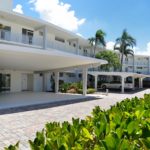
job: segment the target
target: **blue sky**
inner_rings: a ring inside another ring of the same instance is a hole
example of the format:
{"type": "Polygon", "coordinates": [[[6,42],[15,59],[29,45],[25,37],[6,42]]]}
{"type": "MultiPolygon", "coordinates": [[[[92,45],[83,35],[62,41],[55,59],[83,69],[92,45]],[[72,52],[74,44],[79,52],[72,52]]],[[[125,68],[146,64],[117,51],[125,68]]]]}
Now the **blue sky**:
{"type": "MultiPolygon", "coordinates": [[[[72,25],[75,19],[79,19],[74,26],[74,29],[71,28],[72,31],[78,33],[82,34],[86,38],[90,37],[94,35],[97,29],[103,29],[106,33],[107,34],[106,39],[107,42],[114,42],[116,38],[120,36],[122,32],[122,30],[126,28],[131,35],[136,38],[137,42],[137,51],[141,51],[150,52],[150,11],[149,7],[150,5],[150,1],[148,0],[89,0],[85,1],[81,0],[45,0],[45,2],[48,1],[51,6],[51,1],[57,1],[56,3],[61,6],[60,2],[63,2],[63,6],[66,4],[70,4],[69,8],[64,10],[66,14],[65,10],[69,11],[68,12],[73,10],[75,14],[74,13],[73,20],[70,21],[71,25],[72,25]]],[[[30,16],[43,19],[49,19],[44,13],[43,15],[43,10],[48,4],[45,6],[44,5],[39,8],[40,2],[40,0],[32,0],[35,1],[31,4],[29,4],[29,0],[14,0],[14,8],[18,4],[22,5],[22,9],[24,14],[30,16]],[[39,5],[34,4],[39,1],[39,5]],[[32,6],[33,10],[31,8],[32,6]]],[[[53,18],[52,22],[55,22],[55,19],[58,20],[59,16],[58,17],[54,18],[53,18]]],[[[55,12],[51,14],[56,14],[55,16],[57,16],[56,10],[52,10],[55,12]]],[[[58,21],[56,21],[56,25],[57,23],[61,26],[58,21]]],[[[69,17],[68,21],[73,18],[69,17]]],[[[48,7],[46,10],[49,9],[53,9],[48,7]]],[[[60,20],[63,18],[63,16],[60,16],[61,19],[60,20]]],[[[66,16],[64,18],[64,23],[65,21],[66,16]]],[[[58,15],[59,13],[59,7],[58,9],[58,15]]],[[[69,26],[68,27],[70,30],[69,26]]]]}

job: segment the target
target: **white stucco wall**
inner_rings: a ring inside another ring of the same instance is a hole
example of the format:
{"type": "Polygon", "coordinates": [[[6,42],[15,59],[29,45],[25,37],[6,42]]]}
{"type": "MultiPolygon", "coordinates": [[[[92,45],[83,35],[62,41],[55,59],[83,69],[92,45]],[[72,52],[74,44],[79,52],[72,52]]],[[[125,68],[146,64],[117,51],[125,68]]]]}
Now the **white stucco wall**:
{"type": "Polygon", "coordinates": [[[12,71],[14,72],[11,72],[11,92],[20,92],[22,88],[21,85],[21,73],[16,71],[12,71]]]}

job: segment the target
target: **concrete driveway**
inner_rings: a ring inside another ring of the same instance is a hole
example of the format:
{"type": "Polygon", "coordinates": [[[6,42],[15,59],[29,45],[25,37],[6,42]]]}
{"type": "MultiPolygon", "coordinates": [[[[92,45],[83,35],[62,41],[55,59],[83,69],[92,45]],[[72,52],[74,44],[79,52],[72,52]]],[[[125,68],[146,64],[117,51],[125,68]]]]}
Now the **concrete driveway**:
{"type": "Polygon", "coordinates": [[[3,150],[3,147],[10,145],[8,144],[13,144],[20,140],[20,149],[23,150],[28,150],[29,148],[28,141],[29,139],[33,139],[35,136],[36,131],[40,131],[44,126],[46,122],[57,121],[71,121],[72,117],[77,118],[85,118],[85,116],[90,115],[91,112],[94,107],[98,105],[105,109],[109,108],[110,106],[115,104],[117,102],[121,101],[126,98],[131,98],[136,96],[138,97],[142,97],[146,93],[150,93],[150,89],[145,89],[145,90],[134,93],[123,94],[111,93],[110,92],[108,96],[103,96],[103,99],[98,99],[87,101],[83,101],[79,103],[70,104],[66,105],[48,108],[41,109],[22,112],[14,113],[10,114],[0,115],[0,130],[1,128],[0,135],[0,150],[3,150]]]}
{"type": "Polygon", "coordinates": [[[41,104],[51,103],[63,101],[69,101],[77,99],[83,99],[87,98],[86,96],[75,94],[60,94],[44,92],[21,92],[19,93],[10,93],[0,94],[0,110],[4,109],[11,108],[21,107],[34,105],[41,104]]]}

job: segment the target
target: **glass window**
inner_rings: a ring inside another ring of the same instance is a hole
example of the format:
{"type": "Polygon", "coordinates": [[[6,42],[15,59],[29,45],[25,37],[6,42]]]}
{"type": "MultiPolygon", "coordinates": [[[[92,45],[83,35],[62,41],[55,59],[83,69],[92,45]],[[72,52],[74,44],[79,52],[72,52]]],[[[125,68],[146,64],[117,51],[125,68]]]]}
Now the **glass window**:
{"type": "Polygon", "coordinates": [[[64,39],[59,37],[55,37],[55,40],[60,42],[65,43],[65,40],[64,39]]]}
{"type": "Polygon", "coordinates": [[[0,92],[6,91],[10,91],[10,88],[11,76],[10,74],[0,74],[0,92]]]}

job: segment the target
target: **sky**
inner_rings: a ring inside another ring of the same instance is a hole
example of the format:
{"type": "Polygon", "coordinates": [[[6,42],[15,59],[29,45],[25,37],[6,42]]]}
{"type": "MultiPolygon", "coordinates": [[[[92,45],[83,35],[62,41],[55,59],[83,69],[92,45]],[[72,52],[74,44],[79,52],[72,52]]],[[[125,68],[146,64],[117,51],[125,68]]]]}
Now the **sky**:
{"type": "Polygon", "coordinates": [[[150,8],[149,10],[150,4],[150,0],[14,0],[13,10],[19,13],[29,16],[42,19],[55,24],[61,27],[71,31],[85,38],[93,37],[98,29],[105,31],[106,35],[107,48],[111,50],[115,42],[115,39],[121,36],[123,29],[127,29],[128,33],[136,39],[137,43],[136,47],[134,49],[136,54],[150,55],[150,8]]]}

